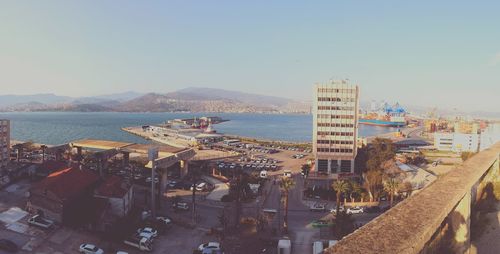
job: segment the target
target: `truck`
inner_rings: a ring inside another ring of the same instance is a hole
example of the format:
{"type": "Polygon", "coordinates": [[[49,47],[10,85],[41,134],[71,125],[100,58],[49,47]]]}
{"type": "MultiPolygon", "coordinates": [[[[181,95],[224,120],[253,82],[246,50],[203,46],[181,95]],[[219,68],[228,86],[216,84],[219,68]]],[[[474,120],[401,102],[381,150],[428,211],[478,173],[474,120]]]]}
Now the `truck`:
{"type": "Polygon", "coordinates": [[[134,247],[142,251],[146,251],[148,252],[152,251],[152,245],[151,240],[145,237],[132,236],[124,240],[124,244],[134,247]]]}
{"type": "Polygon", "coordinates": [[[28,224],[36,226],[47,229],[51,228],[54,224],[54,222],[53,221],[42,217],[42,216],[38,214],[28,219],[28,224]]]}

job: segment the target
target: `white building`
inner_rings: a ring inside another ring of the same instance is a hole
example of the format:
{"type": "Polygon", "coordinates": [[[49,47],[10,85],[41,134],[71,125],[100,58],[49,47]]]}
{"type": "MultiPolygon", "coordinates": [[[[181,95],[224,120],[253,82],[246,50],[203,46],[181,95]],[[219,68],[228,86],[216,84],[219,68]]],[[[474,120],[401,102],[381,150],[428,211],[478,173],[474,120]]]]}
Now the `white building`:
{"type": "Polygon", "coordinates": [[[438,150],[442,151],[463,152],[478,152],[479,148],[479,134],[472,134],[460,133],[454,132],[456,133],[434,133],[434,147],[438,150]]]}
{"type": "Polygon", "coordinates": [[[10,120],[0,119],[0,169],[3,169],[8,163],[10,159],[10,120]]]}
{"type": "Polygon", "coordinates": [[[325,84],[316,84],[314,88],[313,113],[313,150],[315,157],[315,171],[319,173],[329,175],[343,173],[354,173],[354,160],[357,154],[358,120],[359,96],[359,89],[357,85],[350,84],[348,80],[343,80],[333,81],[331,80],[325,84]]]}
{"type": "Polygon", "coordinates": [[[484,150],[488,148],[494,144],[500,141],[500,123],[492,123],[488,125],[488,127],[481,133],[480,142],[480,151],[484,150]]]}

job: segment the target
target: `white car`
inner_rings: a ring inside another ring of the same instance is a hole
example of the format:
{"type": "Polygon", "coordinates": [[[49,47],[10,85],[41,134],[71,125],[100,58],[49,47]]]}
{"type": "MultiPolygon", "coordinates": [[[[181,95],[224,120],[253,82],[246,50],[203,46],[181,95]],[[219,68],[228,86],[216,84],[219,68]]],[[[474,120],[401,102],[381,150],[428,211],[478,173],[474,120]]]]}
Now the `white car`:
{"type": "Polygon", "coordinates": [[[283,174],[284,178],[285,177],[291,178],[292,176],[292,172],[289,170],[285,170],[283,174]]]}
{"type": "Polygon", "coordinates": [[[321,212],[326,211],[326,209],[325,204],[319,203],[317,203],[310,206],[310,211],[317,211],[321,212]]]}
{"type": "Polygon", "coordinates": [[[359,214],[364,212],[364,209],[360,207],[352,207],[348,208],[346,212],[349,214],[359,214]]]}
{"type": "MultiPolygon", "coordinates": [[[[331,209],[330,208],[330,213],[336,214],[337,212],[335,207],[331,209]]],[[[340,212],[343,212],[344,211],[344,207],[340,206],[339,209],[340,212]]]]}
{"type": "Polygon", "coordinates": [[[146,227],[144,228],[140,228],[136,231],[140,234],[138,235],[148,238],[151,238],[147,236],[156,237],[158,236],[158,231],[150,227],[146,227]]]}
{"type": "Polygon", "coordinates": [[[173,222],[172,221],[170,218],[166,217],[156,217],[157,221],[160,222],[164,223],[165,225],[169,225],[173,222]]]}
{"type": "Polygon", "coordinates": [[[209,242],[207,243],[201,244],[198,248],[199,251],[202,251],[206,249],[212,249],[216,250],[220,249],[220,243],[216,242],[209,242]]]}
{"type": "Polygon", "coordinates": [[[82,244],[81,246],[80,244],[79,250],[81,253],[90,254],[103,254],[104,252],[103,250],[92,244],[82,244]]]}

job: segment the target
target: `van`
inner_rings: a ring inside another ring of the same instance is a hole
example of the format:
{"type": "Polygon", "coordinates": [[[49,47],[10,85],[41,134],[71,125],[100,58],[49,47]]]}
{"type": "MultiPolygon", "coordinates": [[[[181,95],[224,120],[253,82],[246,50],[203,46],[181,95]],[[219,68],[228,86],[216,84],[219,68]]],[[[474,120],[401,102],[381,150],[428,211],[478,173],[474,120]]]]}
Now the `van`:
{"type": "Polygon", "coordinates": [[[261,171],[259,176],[261,177],[259,178],[267,178],[267,171],[265,170],[263,170],[261,171]]]}
{"type": "Polygon", "coordinates": [[[311,253],[316,254],[322,254],[323,252],[323,243],[320,241],[315,241],[313,244],[313,252],[311,253]]]}

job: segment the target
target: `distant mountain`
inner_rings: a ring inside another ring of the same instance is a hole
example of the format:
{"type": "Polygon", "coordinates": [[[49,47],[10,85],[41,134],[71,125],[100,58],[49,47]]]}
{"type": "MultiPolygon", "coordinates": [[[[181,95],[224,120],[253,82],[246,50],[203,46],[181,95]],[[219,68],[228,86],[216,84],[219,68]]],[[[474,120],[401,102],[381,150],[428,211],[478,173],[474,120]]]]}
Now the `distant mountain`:
{"type": "Polygon", "coordinates": [[[0,108],[11,106],[18,104],[38,103],[45,104],[50,104],[63,103],[70,102],[73,98],[65,96],[60,96],[52,94],[36,94],[32,95],[0,95],[0,108]]]}
{"type": "Polygon", "coordinates": [[[52,95],[35,95],[22,97],[13,95],[4,96],[5,100],[0,100],[4,103],[0,106],[0,111],[80,111],[84,112],[99,111],[140,112],[249,112],[276,113],[306,113],[310,112],[310,103],[284,98],[273,96],[253,94],[219,89],[205,88],[196,88],[192,87],[165,94],[150,93],[148,94],[142,94],[135,92],[129,92],[97,96],[76,98],[52,95]]]}
{"type": "Polygon", "coordinates": [[[176,92],[167,94],[167,96],[187,96],[185,95],[196,96],[211,100],[227,100],[236,101],[252,105],[259,105],[271,107],[283,107],[294,100],[280,97],[247,93],[227,90],[210,88],[191,87],[176,91],[176,92]]]}
{"type": "Polygon", "coordinates": [[[126,91],[128,92],[116,93],[91,97],[90,98],[105,100],[110,101],[126,101],[134,99],[144,95],[144,93],[140,93],[132,91],[126,91]]]}

